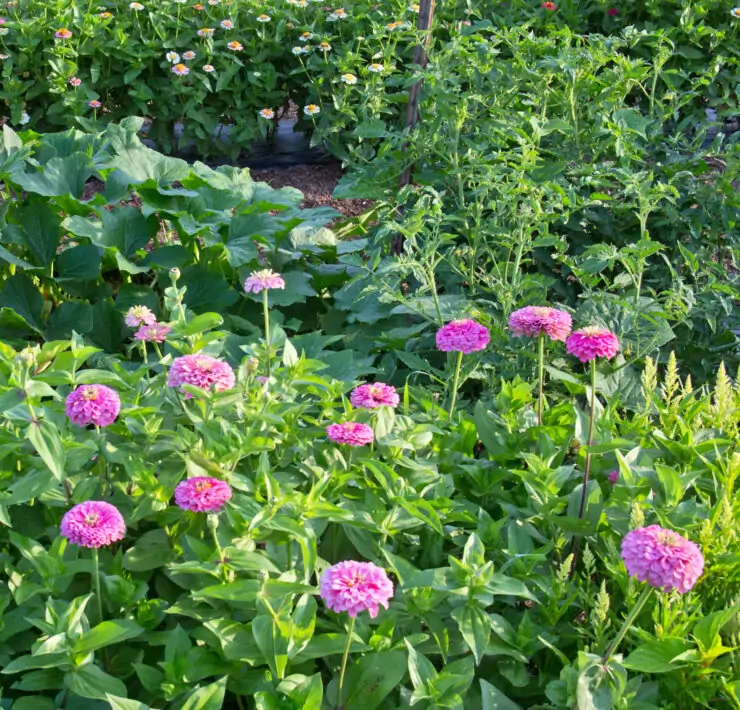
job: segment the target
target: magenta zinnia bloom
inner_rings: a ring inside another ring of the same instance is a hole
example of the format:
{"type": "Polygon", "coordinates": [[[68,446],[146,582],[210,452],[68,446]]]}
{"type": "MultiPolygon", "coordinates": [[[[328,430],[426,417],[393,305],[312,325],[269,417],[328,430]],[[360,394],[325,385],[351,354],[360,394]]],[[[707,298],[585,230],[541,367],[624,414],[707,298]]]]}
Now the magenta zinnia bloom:
{"type": "Polygon", "coordinates": [[[167,336],[171,332],[171,327],[162,323],[153,323],[155,324],[141,326],[134,336],[135,339],[140,341],[155,342],[161,343],[165,341],[167,336]]]}
{"type": "Polygon", "coordinates": [[[635,577],[641,582],[645,581],[651,586],[668,591],[675,589],[681,593],[685,593],[691,590],[702,573],[704,566],[704,558],[698,546],[675,532],[656,525],[646,527],[631,531],[622,539],[622,556],[629,575],[635,577]]]}
{"type": "Polygon", "coordinates": [[[352,561],[343,561],[326,569],[322,575],[320,583],[320,594],[329,609],[337,613],[347,612],[349,616],[353,618],[363,611],[368,611],[371,618],[376,618],[380,605],[388,610],[389,600],[393,597],[394,589],[393,584],[383,569],[372,563],[352,561]]]}
{"type": "Polygon", "coordinates": [[[133,328],[142,326],[143,325],[152,325],[156,323],[156,317],[152,311],[147,307],[143,305],[138,305],[130,308],[127,312],[124,319],[126,325],[133,328]]]}
{"type": "Polygon", "coordinates": [[[174,495],[176,505],[182,509],[197,512],[215,512],[221,510],[232,495],[232,490],[226,482],[212,477],[194,477],[180,482],[176,487],[174,495]]]}
{"type": "MultiPolygon", "coordinates": [[[[170,369],[168,383],[172,387],[180,387],[184,384],[189,384],[209,391],[213,385],[218,392],[234,388],[235,380],[234,372],[228,364],[205,354],[196,354],[175,358],[170,369]]],[[[190,394],[186,392],[186,398],[191,398],[190,394]]]]}
{"type": "Polygon", "coordinates": [[[374,433],[371,427],[366,424],[355,422],[345,422],[340,424],[330,424],[326,429],[328,437],[335,442],[341,444],[347,444],[351,446],[362,446],[374,442],[374,433]]]}
{"type": "Polygon", "coordinates": [[[619,342],[616,336],[607,329],[596,326],[591,326],[573,332],[567,340],[566,345],[567,352],[573,355],[583,362],[588,362],[598,357],[604,357],[611,360],[619,350],[619,342]]]}
{"type": "Polygon", "coordinates": [[[400,399],[394,387],[383,383],[375,383],[373,384],[364,384],[359,386],[353,390],[350,396],[350,401],[352,406],[360,408],[373,409],[385,406],[396,408],[398,406],[400,399]]]}
{"type": "Polygon", "coordinates": [[[67,415],[72,422],[80,426],[86,426],[90,424],[102,427],[107,426],[114,422],[119,414],[121,405],[118,393],[114,390],[106,386],[93,384],[79,386],[67,396],[65,407],[67,415]]]}
{"type": "Polygon", "coordinates": [[[484,349],[490,340],[489,332],[485,327],[470,319],[453,321],[440,328],[436,334],[436,345],[439,350],[445,352],[455,351],[466,354],[484,349]]]}
{"type": "Polygon", "coordinates": [[[609,8],[607,12],[608,16],[613,17],[618,15],[619,14],[619,10],[617,8],[613,7],[609,8]]]}
{"type": "Polygon", "coordinates": [[[514,337],[519,337],[523,336],[536,337],[540,335],[546,335],[552,340],[564,342],[571,331],[572,319],[568,312],[548,307],[529,306],[513,312],[509,318],[509,326],[514,337]]]}
{"type": "Polygon", "coordinates": [[[610,484],[615,485],[619,480],[619,471],[617,470],[611,470],[607,475],[608,480],[610,484]]]}
{"type": "Polygon", "coordinates": [[[72,543],[82,547],[95,548],[109,545],[124,538],[126,530],[125,521],[116,507],[109,503],[100,501],[87,501],[73,507],[64,515],[60,527],[61,535],[66,538],[72,543]]]}
{"type": "Polygon", "coordinates": [[[246,293],[258,293],[264,290],[277,289],[285,289],[285,282],[281,276],[271,270],[268,269],[254,272],[246,279],[244,286],[246,293]]]}

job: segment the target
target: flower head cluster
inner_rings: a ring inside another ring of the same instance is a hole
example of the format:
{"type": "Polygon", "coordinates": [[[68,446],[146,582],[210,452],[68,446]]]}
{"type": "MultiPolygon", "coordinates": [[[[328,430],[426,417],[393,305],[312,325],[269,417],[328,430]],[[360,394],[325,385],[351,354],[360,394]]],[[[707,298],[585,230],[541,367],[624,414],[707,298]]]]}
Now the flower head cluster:
{"type": "Polygon", "coordinates": [[[548,11],[556,11],[558,7],[556,3],[552,2],[551,0],[547,0],[541,4],[542,8],[548,11]]]}
{"type": "Polygon", "coordinates": [[[346,422],[339,424],[330,424],[326,429],[328,437],[335,443],[358,447],[370,444],[374,441],[374,433],[371,427],[364,423],[352,422],[346,422]]]}
{"type": "Polygon", "coordinates": [[[731,14],[734,18],[739,19],[740,19],[740,7],[736,7],[731,10],[731,14]]]}
{"type": "Polygon", "coordinates": [[[368,70],[372,73],[382,73],[384,70],[384,65],[380,63],[372,63],[368,66],[368,70]]]}
{"type": "Polygon", "coordinates": [[[109,545],[124,538],[126,530],[125,522],[118,509],[110,503],[99,501],[87,501],[73,507],[64,515],[60,527],[61,535],[72,543],[83,547],[96,548],[109,545]]]}
{"type": "Polygon", "coordinates": [[[227,43],[227,47],[230,51],[239,52],[243,50],[243,46],[240,42],[236,41],[231,41],[227,43]]]}
{"type": "Polygon", "coordinates": [[[359,386],[353,390],[350,396],[350,401],[353,406],[358,408],[373,409],[385,406],[396,408],[398,406],[400,399],[394,387],[383,383],[375,383],[373,384],[364,384],[359,386]]]}
{"type": "Polygon", "coordinates": [[[309,104],[303,108],[304,114],[308,116],[312,116],[316,115],[321,112],[319,106],[313,104],[309,104]]]}
{"type": "Polygon", "coordinates": [[[186,61],[190,61],[196,58],[196,53],[193,51],[187,51],[183,53],[183,59],[186,61]]]}
{"type": "Polygon", "coordinates": [[[200,37],[207,38],[212,37],[214,33],[214,29],[210,28],[202,28],[197,31],[197,35],[200,37]]]}
{"type": "Polygon", "coordinates": [[[220,22],[220,26],[222,29],[229,30],[234,28],[234,24],[231,20],[225,19],[220,22]]]}
{"type": "Polygon", "coordinates": [[[178,63],[180,60],[180,56],[177,52],[171,51],[165,55],[166,60],[171,63],[178,63]]]}
{"type": "Polygon", "coordinates": [[[112,13],[105,11],[106,12],[101,12],[99,15],[100,19],[106,20],[111,18],[112,17],[112,13]]]}
{"type": "Polygon", "coordinates": [[[69,79],[69,83],[71,86],[76,88],[80,86],[82,83],[81,79],[75,76],[74,76],[69,79]]]}
{"type": "Polygon", "coordinates": [[[211,73],[215,72],[215,68],[213,65],[207,64],[202,67],[203,71],[207,73],[211,73]]]}
{"type": "Polygon", "coordinates": [[[325,41],[323,41],[318,44],[318,48],[322,51],[324,52],[328,52],[332,50],[332,46],[329,42],[325,41]]]}
{"type": "Polygon", "coordinates": [[[268,22],[272,19],[269,15],[265,14],[261,14],[256,18],[258,22],[264,23],[268,22]]]}
{"type": "Polygon", "coordinates": [[[571,331],[572,321],[570,314],[562,310],[546,307],[529,306],[513,312],[509,319],[509,326],[514,337],[526,336],[533,337],[546,334],[550,339],[564,342],[571,331]]]}
{"type": "MultiPolygon", "coordinates": [[[[285,280],[278,274],[268,269],[263,270],[252,272],[245,282],[244,286],[246,293],[258,293],[264,290],[281,289],[285,289],[285,280]]],[[[264,119],[268,117],[263,115],[264,119]]]]}
{"type": "Polygon", "coordinates": [[[89,107],[94,109],[96,110],[102,108],[102,103],[98,100],[94,99],[90,101],[89,102],[89,107]]]}
{"type": "Polygon", "coordinates": [[[55,32],[55,38],[64,40],[68,39],[72,37],[72,33],[69,29],[65,28],[61,28],[55,32]]]}
{"type": "Polygon", "coordinates": [[[101,427],[108,426],[116,420],[120,411],[120,397],[116,391],[104,385],[91,384],[79,386],[68,395],[65,402],[65,411],[70,420],[75,424],[81,426],[86,426],[90,424],[101,427]]]}
{"type": "Polygon", "coordinates": [[[303,33],[299,36],[299,41],[306,42],[313,38],[314,37],[313,33],[307,31],[303,33]]]}
{"type": "Polygon", "coordinates": [[[269,120],[273,120],[275,117],[275,111],[269,108],[264,108],[259,111],[259,116],[264,119],[269,120]]]}
{"type": "Polygon", "coordinates": [[[675,532],[656,525],[646,527],[631,531],[623,539],[621,552],[629,575],[635,577],[641,582],[646,582],[652,586],[667,591],[676,590],[682,594],[691,590],[703,572],[704,566],[704,558],[698,546],[675,532]]]}
{"type": "MultiPolygon", "coordinates": [[[[175,358],[169,372],[168,383],[169,387],[180,387],[186,383],[209,391],[213,386],[216,391],[225,391],[233,388],[235,383],[235,375],[231,367],[225,362],[204,354],[194,354],[175,358]]],[[[191,398],[190,393],[186,393],[186,398],[191,398]]]]}
{"type": "Polygon", "coordinates": [[[129,308],[124,319],[125,324],[130,327],[138,327],[142,325],[151,325],[156,323],[156,316],[149,308],[143,305],[139,305],[129,308]]]}
{"type": "Polygon", "coordinates": [[[619,15],[619,11],[616,7],[612,7],[607,10],[607,15],[610,17],[614,17],[618,15],[619,15]]]}
{"type": "Polygon", "coordinates": [[[357,82],[357,78],[355,74],[350,73],[346,73],[341,76],[341,81],[346,84],[351,85],[355,85],[357,82]]]}
{"type": "Polygon", "coordinates": [[[450,322],[438,330],[436,336],[436,345],[439,350],[445,352],[457,351],[466,354],[485,349],[490,340],[490,334],[485,327],[470,319],[463,319],[450,322]]]}
{"type": "Polygon", "coordinates": [[[142,4],[138,2],[131,2],[129,6],[130,9],[137,12],[145,9],[143,4],[142,4]]]}
{"type": "Polygon", "coordinates": [[[185,76],[189,74],[190,70],[185,64],[181,63],[177,63],[173,65],[172,70],[173,73],[179,76],[185,76]]]}
{"type": "Polygon", "coordinates": [[[135,339],[140,341],[161,343],[165,341],[167,336],[171,331],[171,327],[163,323],[153,323],[155,324],[141,326],[134,335],[135,339]]]}
{"type": "Polygon", "coordinates": [[[619,350],[619,342],[616,336],[607,329],[595,326],[591,326],[573,332],[566,342],[566,349],[568,353],[573,355],[583,362],[588,362],[598,357],[613,358],[619,350]]]}
{"type": "Polygon", "coordinates": [[[610,484],[615,485],[619,480],[619,471],[617,470],[612,470],[607,474],[607,478],[610,484]]]}
{"type": "Polygon", "coordinates": [[[360,612],[367,611],[371,618],[376,618],[381,605],[387,610],[394,593],[393,584],[383,569],[372,563],[352,561],[344,561],[325,569],[320,581],[320,594],[329,609],[337,613],[347,612],[350,617],[355,618],[360,612]]]}
{"type": "Polygon", "coordinates": [[[178,507],[195,512],[213,512],[220,511],[232,496],[232,490],[226,482],[212,477],[195,477],[180,482],[175,489],[175,502],[178,507]]]}

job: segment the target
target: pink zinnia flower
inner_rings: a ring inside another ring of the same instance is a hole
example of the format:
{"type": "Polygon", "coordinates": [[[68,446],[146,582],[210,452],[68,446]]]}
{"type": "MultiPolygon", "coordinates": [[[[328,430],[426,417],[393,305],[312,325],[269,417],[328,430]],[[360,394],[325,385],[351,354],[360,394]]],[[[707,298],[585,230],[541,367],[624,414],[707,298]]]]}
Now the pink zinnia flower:
{"type": "Polygon", "coordinates": [[[617,470],[611,470],[607,475],[608,480],[610,484],[614,485],[618,482],[619,478],[619,471],[617,470]]]}
{"type": "Polygon", "coordinates": [[[102,427],[107,426],[114,422],[119,414],[121,405],[118,393],[108,386],[92,384],[79,386],[67,396],[65,406],[67,415],[72,422],[80,426],[86,426],[90,424],[102,427]]]}
{"type": "Polygon", "coordinates": [[[102,107],[102,103],[98,100],[92,100],[89,102],[89,106],[94,109],[98,109],[102,107]]]}
{"type": "Polygon", "coordinates": [[[135,340],[161,343],[165,341],[167,336],[171,332],[171,327],[163,323],[153,323],[155,324],[141,326],[134,336],[135,340]]]}
{"type": "Polygon", "coordinates": [[[385,406],[396,408],[398,406],[400,399],[394,387],[383,383],[375,383],[373,384],[364,384],[359,386],[353,390],[350,396],[350,401],[352,406],[360,408],[373,409],[385,406]]]}
{"type": "Polygon", "coordinates": [[[669,591],[675,589],[681,593],[685,593],[691,590],[703,572],[704,566],[704,558],[698,546],[673,531],[664,529],[657,524],[631,531],[622,540],[622,555],[629,575],[654,587],[669,591]]]}
{"type": "Polygon", "coordinates": [[[320,581],[320,594],[329,609],[337,613],[347,612],[349,616],[353,618],[363,611],[368,611],[371,618],[376,618],[381,605],[388,610],[389,600],[393,597],[394,589],[393,584],[383,569],[372,563],[352,561],[344,561],[325,569],[320,581]]]}
{"type": "Polygon", "coordinates": [[[78,77],[73,77],[69,79],[69,84],[75,88],[80,86],[82,82],[78,77]]]}
{"type": "Polygon", "coordinates": [[[109,545],[124,538],[126,530],[125,521],[116,507],[109,503],[100,501],[86,501],[71,508],[64,516],[61,522],[60,529],[61,535],[67,539],[73,544],[84,547],[95,548],[109,545]]]}
{"type": "Polygon", "coordinates": [[[608,16],[613,17],[617,16],[619,14],[619,10],[617,8],[613,7],[608,9],[607,14],[608,16]]]}
{"type": "Polygon", "coordinates": [[[72,32],[66,28],[62,28],[55,32],[55,38],[60,39],[68,39],[72,37],[72,32]]]}
{"type": "Polygon", "coordinates": [[[451,321],[436,332],[436,345],[439,350],[445,352],[456,351],[466,354],[484,349],[490,340],[489,332],[485,327],[470,319],[451,321]]]}
{"type": "Polygon", "coordinates": [[[509,318],[509,326],[514,337],[547,335],[550,339],[564,342],[571,331],[572,321],[570,314],[565,311],[548,307],[529,306],[513,312],[509,318]]]}
{"type": "Polygon", "coordinates": [[[340,424],[330,424],[326,429],[328,437],[335,442],[341,444],[347,444],[351,446],[361,446],[369,444],[374,441],[374,433],[371,427],[364,423],[352,422],[345,422],[340,424]]]}
{"type": "Polygon", "coordinates": [[[221,510],[232,495],[232,490],[226,482],[212,477],[194,477],[180,482],[176,487],[174,495],[176,505],[182,509],[197,512],[215,512],[221,510]]]}
{"type": "Polygon", "coordinates": [[[247,293],[258,293],[263,290],[278,289],[285,289],[285,282],[281,276],[271,270],[267,269],[266,270],[256,271],[251,274],[245,281],[244,288],[247,293]]]}
{"type": "Polygon", "coordinates": [[[598,357],[604,357],[611,360],[619,350],[619,342],[616,336],[608,329],[592,326],[573,332],[567,340],[566,345],[567,352],[573,355],[583,362],[588,362],[598,357]]]}
{"type": "Polygon", "coordinates": [[[147,307],[143,305],[138,305],[130,308],[127,312],[124,319],[125,324],[130,327],[135,328],[145,325],[152,325],[156,323],[156,317],[152,311],[147,307]]]}
{"type": "MultiPolygon", "coordinates": [[[[212,386],[218,391],[233,389],[235,382],[234,370],[226,363],[210,356],[203,354],[196,354],[175,358],[170,369],[168,383],[169,387],[180,387],[184,384],[189,384],[209,391],[212,386]]],[[[186,393],[186,398],[191,398],[190,393],[186,393]]]]}

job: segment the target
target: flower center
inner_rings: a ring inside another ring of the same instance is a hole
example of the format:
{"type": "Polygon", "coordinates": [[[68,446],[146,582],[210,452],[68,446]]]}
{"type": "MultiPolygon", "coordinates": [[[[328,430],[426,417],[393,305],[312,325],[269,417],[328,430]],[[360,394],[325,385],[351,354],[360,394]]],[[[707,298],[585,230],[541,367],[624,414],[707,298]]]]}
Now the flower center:
{"type": "Polygon", "coordinates": [[[370,394],[374,397],[380,397],[382,393],[382,391],[380,387],[376,386],[372,386],[370,389],[370,394]]]}
{"type": "Polygon", "coordinates": [[[100,517],[97,513],[90,513],[85,516],[84,521],[85,525],[89,527],[95,527],[100,517]]]}
{"type": "Polygon", "coordinates": [[[674,547],[680,545],[679,541],[677,537],[673,532],[664,530],[658,535],[658,539],[662,544],[670,547],[674,547]]]}
{"type": "Polygon", "coordinates": [[[99,393],[97,388],[93,386],[89,387],[85,387],[82,392],[82,396],[85,400],[92,401],[97,400],[99,393]]]}
{"type": "Polygon", "coordinates": [[[202,358],[198,360],[198,367],[203,370],[208,372],[213,369],[213,364],[209,359],[202,358]]]}
{"type": "Polygon", "coordinates": [[[550,312],[550,309],[546,307],[535,307],[533,312],[537,317],[544,318],[548,316],[550,312]]]}
{"type": "Polygon", "coordinates": [[[346,581],[346,586],[351,589],[364,583],[365,579],[364,575],[356,573],[346,581]]]}
{"type": "Polygon", "coordinates": [[[211,488],[212,488],[212,484],[210,482],[206,481],[199,481],[195,483],[195,488],[197,492],[202,492],[211,488]]]}
{"type": "Polygon", "coordinates": [[[583,335],[590,336],[600,335],[603,331],[603,329],[597,326],[589,326],[582,329],[581,332],[583,335]]]}

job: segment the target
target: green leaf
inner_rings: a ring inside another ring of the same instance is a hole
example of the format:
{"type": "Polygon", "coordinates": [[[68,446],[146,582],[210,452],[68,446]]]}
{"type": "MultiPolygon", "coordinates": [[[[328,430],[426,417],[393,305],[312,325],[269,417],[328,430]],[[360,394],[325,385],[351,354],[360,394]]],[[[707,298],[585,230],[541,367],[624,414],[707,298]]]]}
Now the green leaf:
{"type": "Polygon", "coordinates": [[[529,598],[534,601],[538,600],[529,590],[525,584],[518,580],[499,573],[493,573],[490,580],[485,587],[494,594],[510,595],[529,598]]]}
{"type": "Polygon", "coordinates": [[[54,710],[57,706],[51,698],[37,695],[35,696],[25,696],[13,701],[12,710],[54,710]]]}
{"type": "Polygon", "coordinates": [[[323,698],[323,685],[322,678],[320,673],[316,673],[290,688],[286,687],[288,681],[299,676],[293,676],[285,681],[278,689],[283,692],[293,701],[294,707],[300,710],[321,710],[323,698]]]}
{"type": "Polygon", "coordinates": [[[127,692],[126,687],[123,682],[106,673],[94,664],[89,664],[64,674],[65,685],[74,693],[84,698],[106,700],[107,694],[125,697],[127,692]]]}
{"type": "Polygon", "coordinates": [[[425,688],[429,682],[434,680],[438,675],[434,666],[423,654],[419,653],[407,639],[404,640],[408,651],[408,667],[409,673],[414,689],[418,689],[425,688]]]}
{"type": "Polygon", "coordinates": [[[361,658],[348,668],[344,692],[345,696],[344,703],[345,707],[352,710],[376,710],[393,690],[397,689],[407,671],[407,659],[404,651],[387,651],[367,655],[361,658]]]}
{"type": "Polygon", "coordinates": [[[86,654],[96,650],[138,636],[145,630],[135,622],[131,620],[120,619],[116,620],[104,621],[86,632],[76,640],[72,650],[74,654],[86,654]]]}
{"type": "Polygon", "coordinates": [[[66,458],[64,448],[57,428],[45,419],[30,424],[26,431],[26,436],[32,444],[56,480],[60,482],[64,480],[65,476],[64,470],[66,458]]]}
{"type": "Polygon", "coordinates": [[[488,615],[478,607],[467,603],[465,606],[459,607],[451,613],[452,618],[456,621],[463,638],[473,654],[477,665],[482,661],[490,637],[491,627],[488,615]]]}
{"type": "Polygon", "coordinates": [[[149,706],[143,703],[138,701],[116,696],[106,693],[106,699],[110,706],[111,710],[151,710],[149,706]]]}
{"type": "Polygon", "coordinates": [[[46,340],[59,340],[71,338],[73,332],[83,335],[89,333],[93,327],[93,307],[88,303],[77,301],[65,301],[50,314],[46,332],[46,340]]]}
{"type": "Polygon", "coordinates": [[[43,297],[30,278],[23,274],[16,274],[7,279],[0,293],[0,308],[9,309],[17,316],[21,318],[28,326],[40,333],[42,329],[42,320],[44,304],[43,297]]]}
{"type": "Polygon", "coordinates": [[[521,710],[521,707],[506,696],[491,683],[481,678],[480,682],[482,702],[482,710],[521,710]]]}
{"type": "Polygon", "coordinates": [[[102,226],[101,245],[107,247],[114,247],[127,259],[132,258],[138,250],[146,246],[157,233],[159,226],[157,219],[153,216],[146,219],[136,207],[127,205],[110,211],[104,209],[101,214],[102,226]]]}
{"type": "Polygon", "coordinates": [[[61,238],[60,217],[47,204],[40,202],[34,202],[16,208],[13,213],[15,218],[20,226],[23,239],[36,264],[45,267],[50,264],[56,253],[61,238]]]}
{"type": "Polygon", "coordinates": [[[683,662],[672,663],[673,659],[688,651],[692,647],[679,638],[664,638],[659,640],[652,641],[640,646],[631,653],[623,663],[623,667],[643,673],[663,673],[672,671],[687,665],[683,662]]]}
{"type": "Polygon", "coordinates": [[[692,630],[692,634],[706,651],[721,642],[720,632],[725,625],[738,613],[739,605],[735,604],[727,608],[708,614],[697,622],[692,630]]]}
{"type": "Polygon", "coordinates": [[[172,333],[177,337],[183,337],[202,334],[202,333],[218,327],[223,324],[223,319],[218,313],[203,313],[192,318],[185,324],[178,326],[172,333]]]}
{"type": "Polygon", "coordinates": [[[229,583],[209,586],[199,590],[194,590],[192,593],[194,599],[217,599],[242,603],[252,601],[258,597],[262,585],[259,580],[242,580],[229,583]]]}
{"type": "Polygon", "coordinates": [[[100,266],[101,260],[99,247],[91,245],[79,245],[64,250],[56,256],[55,265],[58,280],[89,280],[98,278],[100,274],[100,266]]]}
{"type": "Polygon", "coordinates": [[[48,161],[39,172],[31,173],[14,173],[13,180],[27,191],[46,197],[70,195],[74,197],[80,197],[83,193],[85,183],[96,171],[94,166],[85,153],[81,151],[65,157],[55,157],[48,161]]]}
{"type": "Polygon", "coordinates": [[[28,655],[22,656],[14,659],[0,670],[0,673],[7,674],[16,673],[32,669],[61,668],[68,664],[68,654],[66,653],[52,653],[37,655],[38,656],[28,655]]]}
{"type": "Polygon", "coordinates": [[[123,564],[125,569],[135,572],[142,572],[152,570],[166,565],[175,556],[170,546],[166,532],[162,529],[156,529],[143,534],[134,546],[128,549],[124,555],[123,564]]]}
{"type": "Polygon", "coordinates": [[[211,684],[196,689],[188,695],[184,703],[180,706],[180,710],[220,710],[223,706],[228,676],[225,676],[211,684]]]}
{"type": "Polygon", "coordinates": [[[288,660],[288,638],[282,624],[277,622],[269,615],[259,615],[252,620],[252,631],[254,638],[270,668],[277,677],[283,679],[288,660]]]}

